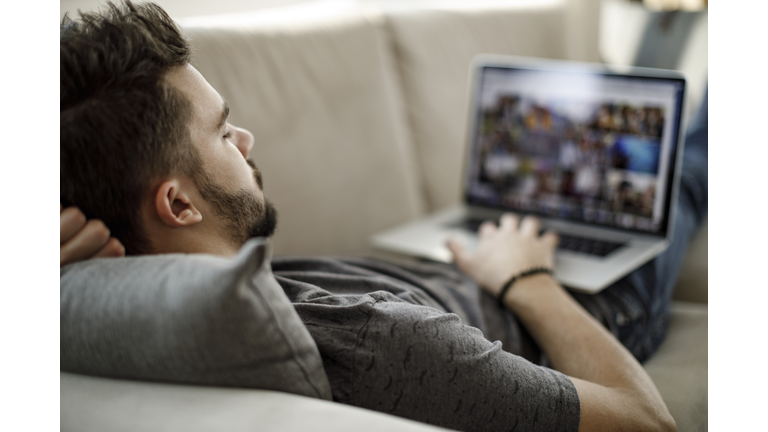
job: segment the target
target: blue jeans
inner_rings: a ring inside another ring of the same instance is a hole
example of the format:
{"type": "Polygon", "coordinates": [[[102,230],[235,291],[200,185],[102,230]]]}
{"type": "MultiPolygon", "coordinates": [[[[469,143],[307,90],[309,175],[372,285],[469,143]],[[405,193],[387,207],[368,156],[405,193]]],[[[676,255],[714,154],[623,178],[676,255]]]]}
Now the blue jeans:
{"type": "Polygon", "coordinates": [[[641,362],[651,357],[663,340],[669,324],[671,299],[676,280],[689,243],[707,213],[708,181],[708,90],[698,113],[688,130],[685,143],[680,189],[674,221],[674,232],[672,242],[665,252],[596,295],[573,294],[574,298],[609,329],[628,350],[641,362]]]}

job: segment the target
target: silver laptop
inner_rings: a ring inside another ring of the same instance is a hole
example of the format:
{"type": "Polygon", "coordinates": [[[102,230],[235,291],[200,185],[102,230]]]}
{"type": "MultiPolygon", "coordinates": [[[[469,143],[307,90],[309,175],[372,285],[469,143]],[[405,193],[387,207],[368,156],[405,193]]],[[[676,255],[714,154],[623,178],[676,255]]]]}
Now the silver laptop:
{"type": "Polygon", "coordinates": [[[479,55],[472,61],[468,121],[463,179],[463,204],[374,235],[371,242],[375,248],[449,263],[452,258],[444,242],[451,235],[472,249],[477,244],[476,229],[483,220],[497,220],[503,212],[537,215],[546,229],[554,229],[561,237],[556,255],[555,276],[566,287],[581,292],[596,293],[665,250],[671,240],[683,145],[681,137],[685,80],[680,72],[642,68],[618,68],[601,65],[497,55],[479,55]]]}

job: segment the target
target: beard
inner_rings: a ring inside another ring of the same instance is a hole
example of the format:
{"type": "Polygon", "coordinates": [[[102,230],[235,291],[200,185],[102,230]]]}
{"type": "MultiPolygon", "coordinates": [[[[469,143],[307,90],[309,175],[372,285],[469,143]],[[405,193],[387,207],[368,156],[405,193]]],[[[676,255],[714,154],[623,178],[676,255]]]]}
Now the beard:
{"type": "MultiPolygon", "coordinates": [[[[231,242],[239,247],[252,237],[269,237],[273,235],[276,229],[277,221],[277,212],[273,204],[264,197],[264,203],[259,202],[252,193],[244,189],[240,189],[234,192],[230,192],[212,181],[206,174],[198,182],[198,188],[202,197],[211,205],[212,211],[224,221],[227,233],[231,242]]],[[[252,168],[255,181],[263,192],[262,177],[260,171],[252,161],[247,160],[248,165],[252,168]]]]}

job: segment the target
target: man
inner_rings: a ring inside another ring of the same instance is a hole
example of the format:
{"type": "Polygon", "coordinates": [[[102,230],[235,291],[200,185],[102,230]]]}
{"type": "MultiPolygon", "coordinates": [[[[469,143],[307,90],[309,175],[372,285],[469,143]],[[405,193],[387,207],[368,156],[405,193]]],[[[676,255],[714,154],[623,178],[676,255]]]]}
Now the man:
{"type": "MultiPolygon", "coordinates": [[[[404,267],[366,259],[274,259],[274,273],[319,347],[335,400],[435,424],[466,430],[621,430],[675,430],[675,424],[649,377],[634,357],[647,358],[660,343],[666,323],[663,306],[638,321],[635,302],[669,303],[670,280],[695,225],[683,218],[700,218],[706,202],[682,211],[676,223],[691,225],[669,250],[673,256],[651,263],[597,297],[576,297],[631,348],[632,354],[545,271],[524,276],[530,269],[551,269],[557,237],[549,232],[540,237],[538,220],[505,214],[498,225],[487,223],[480,228],[480,243],[475,253],[468,253],[457,242],[448,243],[461,274],[452,267],[424,264],[404,267]],[[519,277],[501,299],[503,308],[490,302],[513,277],[519,277]],[[555,370],[536,365],[530,361],[549,363],[555,370]],[[490,321],[509,323],[494,327],[490,321]]],[[[63,20],[61,38],[61,202],[79,206],[84,214],[70,206],[61,215],[61,264],[94,256],[182,252],[233,256],[248,237],[272,235],[277,213],[264,195],[260,171],[246,159],[254,141],[250,133],[227,123],[228,108],[219,95],[189,63],[189,47],[171,19],[158,6],[127,4],[100,15],[86,15],[80,24],[63,20]],[[104,220],[87,222],[85,216],[104,220]]],[[[706,180],[689,173],[692,192],[682,198],[691,202],[706,196],[706,180]]]]}

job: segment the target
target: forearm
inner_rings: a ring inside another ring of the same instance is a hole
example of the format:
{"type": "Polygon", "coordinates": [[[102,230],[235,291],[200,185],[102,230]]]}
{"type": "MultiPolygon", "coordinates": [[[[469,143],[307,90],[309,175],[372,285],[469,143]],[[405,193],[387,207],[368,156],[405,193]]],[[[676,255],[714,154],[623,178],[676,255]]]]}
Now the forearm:
{"type": "Polygon", "coordinates": [[[542,274],[519,280],[504,299],[505,306],[515,312],[516,316],[523,321],[538,343],[546,352],[556,369],[568,375],[605,385],[614,386],[618,384],[627,368],[641,367],[623,347],[593,318],[550,276],[542,274]]]}
{"type": "Polygon", "coordinates": [[[543,274],[521,279],[505,297],[505,306],[514,311],[549,357],[555,369],[573,378],[581,398],[596,398],[599,406],[610,404],[604,408],[619,409],[626,424],[618,425],[606,420],[607,411],[595,416],[583,416],[583,420],[594,426],[610,429],[617,426],[644,429],[650,426],[665,427],[674,424],[655,386],[643,368],[625,348],[602,326],[579,305],[552,277],[543,274]]]}

